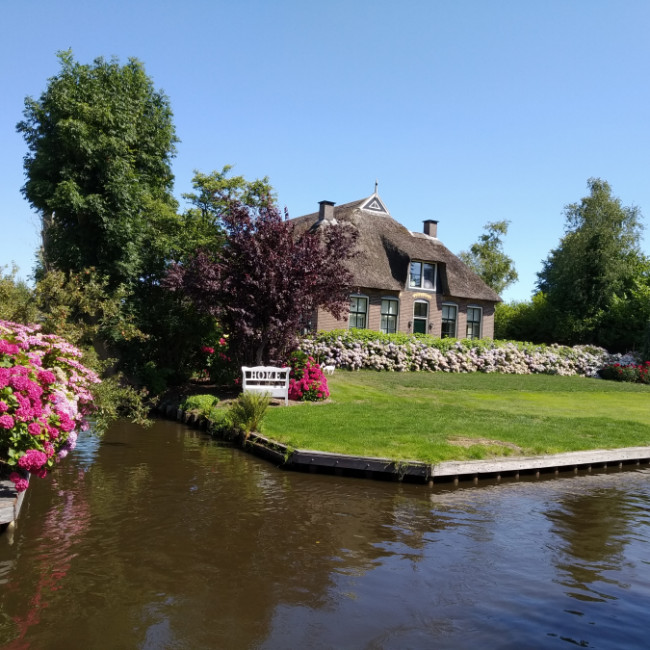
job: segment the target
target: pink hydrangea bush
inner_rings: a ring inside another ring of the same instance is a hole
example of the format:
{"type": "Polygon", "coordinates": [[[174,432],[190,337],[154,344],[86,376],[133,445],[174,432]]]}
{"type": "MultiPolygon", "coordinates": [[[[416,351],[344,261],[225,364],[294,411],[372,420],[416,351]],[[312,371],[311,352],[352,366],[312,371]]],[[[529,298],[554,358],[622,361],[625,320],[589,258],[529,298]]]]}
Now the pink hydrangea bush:
{"type": "Polygon", "coordinates": [[[314,358],[296,350],[291,356],[289,362],[291,369],[288,395],[290,400],[303,401],[317,401],[326,399],[329,395],[329,391],[327,381],[319,364],[315,362],[314,358]]]}
{"type": "Polygon", "coordinates": [[[77,430],[87,428],[87,417],[95,410],[91,386],[101,381],[97,375],[79,362],[82,352],[58,336],[40,333],[38,325],[24,325],[0,320],[0,471],[4,468],[16,469],[8,475],[19,492],[27,488],[26,472],[42,477],[76,445],[77,430]]]}

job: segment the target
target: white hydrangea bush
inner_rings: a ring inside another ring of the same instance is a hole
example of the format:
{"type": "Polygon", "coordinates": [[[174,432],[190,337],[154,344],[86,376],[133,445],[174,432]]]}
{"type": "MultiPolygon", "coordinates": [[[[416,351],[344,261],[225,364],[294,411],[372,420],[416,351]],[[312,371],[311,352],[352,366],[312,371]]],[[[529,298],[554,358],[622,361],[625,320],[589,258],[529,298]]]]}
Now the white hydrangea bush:
{"type": "Polygon", "coordinates": [[[610,354],[605,349],[594,346],[581,346],[541,345],[508,341],[435,339],[431,337],[420,337],[401,334],[388,335],[362,330],[341,330],[333,332],[326,332],[306,336],[301,340],[300,349],[323,364],[351,370],[368,369],[390,371],[482,372],[489,373],[575,375],[595,377],[600,369],[611,363],[630,364],[638,361],[635,355],[610,354]]]}

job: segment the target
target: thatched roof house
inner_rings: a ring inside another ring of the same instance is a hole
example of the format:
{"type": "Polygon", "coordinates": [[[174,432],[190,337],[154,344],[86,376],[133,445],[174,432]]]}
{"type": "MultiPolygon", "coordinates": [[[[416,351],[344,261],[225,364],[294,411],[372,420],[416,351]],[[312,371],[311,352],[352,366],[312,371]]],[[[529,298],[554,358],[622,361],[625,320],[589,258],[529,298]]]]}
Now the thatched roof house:
{"type": "Polygon", "coordinates": [[[470,337],[493,337],[494,307],[500,297],[459,259],[444,246],[437,237],[437,221],[425,220],[423,233],[411,232],[392,217],[376,191],[371,197],[338,206],[329,201],[320,201],[320,211],[291,220],[298,232],[326,227],[330,223],[351,223],[359,231],[358,252],[352,268],[356,286],[351,298],[349,317],[339,322],[326,312],[320,310],[312,319],[312,329],[319,330],[359,327],[390,332],[398,331],[427,333],[437,336],[470,337]]]}

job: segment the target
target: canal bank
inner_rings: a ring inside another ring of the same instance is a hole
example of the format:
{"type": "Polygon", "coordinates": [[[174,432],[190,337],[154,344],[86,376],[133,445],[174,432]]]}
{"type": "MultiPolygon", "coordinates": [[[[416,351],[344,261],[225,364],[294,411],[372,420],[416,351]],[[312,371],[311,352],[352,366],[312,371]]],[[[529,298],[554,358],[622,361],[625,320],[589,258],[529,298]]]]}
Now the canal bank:
{"type": "MultiPolygon", "coordinates": [[[[517,479],[522,475],[539,477],[543,474],[557,475],[568,472],[588,474],[595,470],[620,469],[627,465],[638,467],[650,464],[650,447],[645,446],[619,449],[602,449],[535,456],[516,456],[478,460],[448,461],[437,463],[429,463],[418,461],[397,461],[385,458],[346,455],[306,449],[295,449],[256,433],[251,433],[246,439],[242,437],[234,441],[243,449],[275,464],[283,469],[350,476],[372,479],[419,482],[431,485],[441,482],[472,482],[477,485],[481,479],[498,480],[510,477],[517,479]]],[[[159,414],[200,429],[210,430],[206,419],[191,412],[186,412],[172,404],[166,404],[157,409],[159,414]]]]}

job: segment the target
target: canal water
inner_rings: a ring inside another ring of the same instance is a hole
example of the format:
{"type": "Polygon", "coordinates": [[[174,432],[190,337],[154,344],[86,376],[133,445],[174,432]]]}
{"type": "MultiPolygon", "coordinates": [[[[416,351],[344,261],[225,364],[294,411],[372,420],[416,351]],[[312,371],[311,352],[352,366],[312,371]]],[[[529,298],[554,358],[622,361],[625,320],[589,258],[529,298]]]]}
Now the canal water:
{"type": "Polygon", "coordinates": [[[649,648],[650,640],[650,470],[611,471],[597,475],[502,483],[483,487],[435,487],[286,472],[177,423],[163,421],[148,430],[120,422],[101,439],[84,437],[76,451],[48,479],[31,481],[15,534],[0,535],[0,648],[55,649],[351,648],[649,648]]]}

